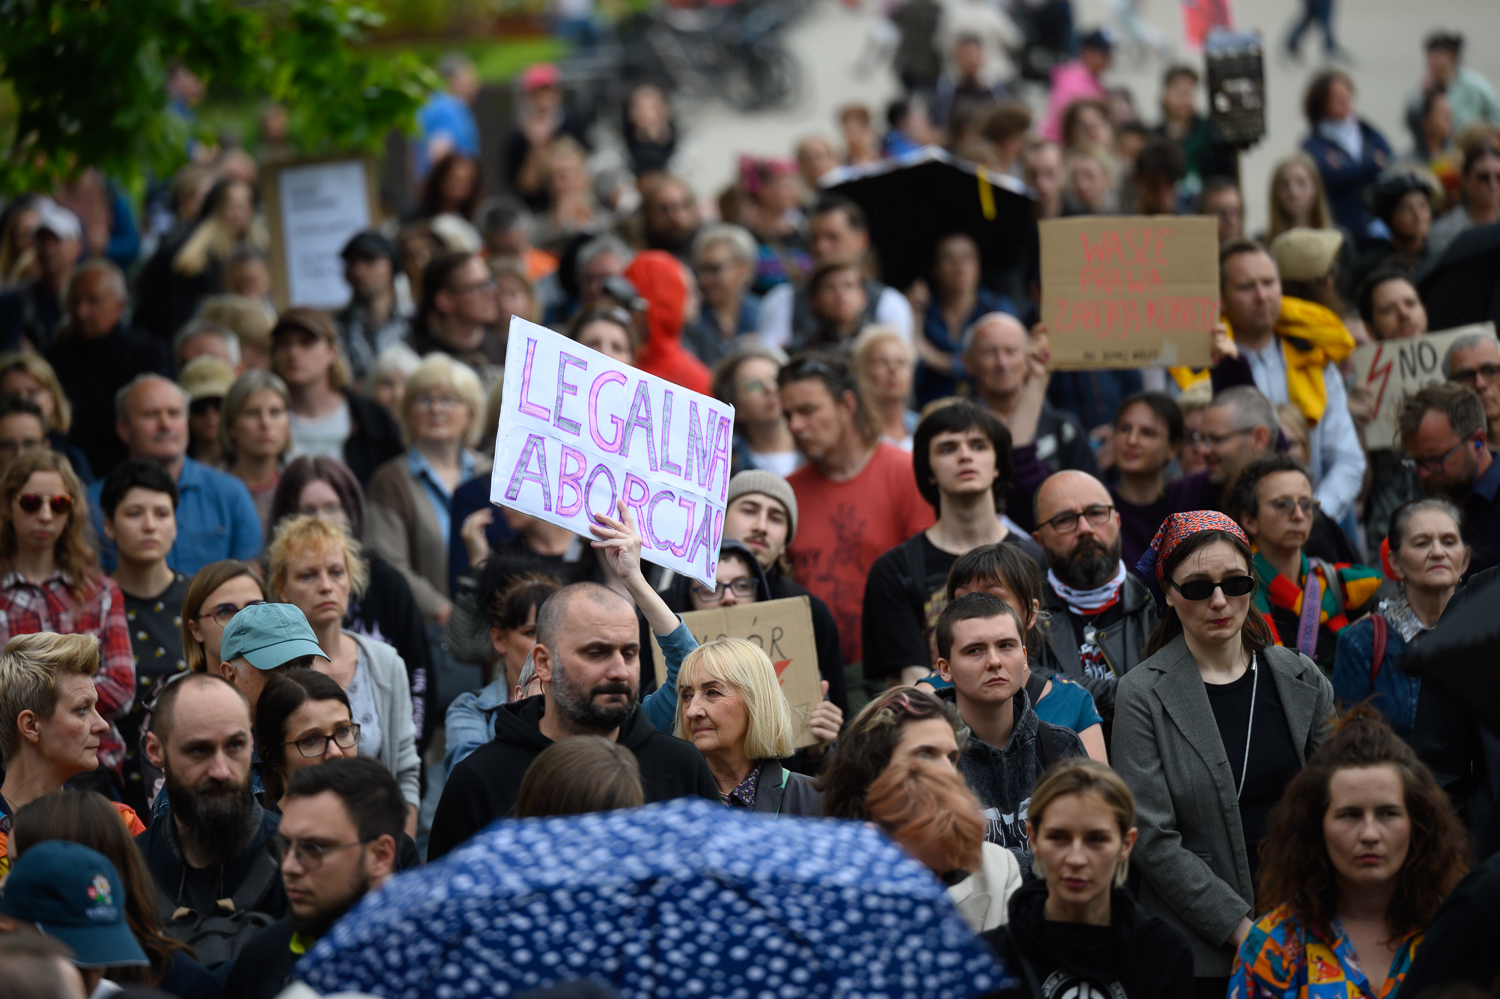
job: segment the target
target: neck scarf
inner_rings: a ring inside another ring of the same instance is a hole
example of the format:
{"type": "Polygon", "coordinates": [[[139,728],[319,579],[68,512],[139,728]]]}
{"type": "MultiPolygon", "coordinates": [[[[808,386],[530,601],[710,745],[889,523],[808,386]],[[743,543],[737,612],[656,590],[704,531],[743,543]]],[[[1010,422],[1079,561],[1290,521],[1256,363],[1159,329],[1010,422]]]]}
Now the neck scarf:
{"type": "Polygon", "coordinates": [[[1047,578],[1049,583],[1058,596],[1062,598],[1073,612],[1081,616],[1094,616],[1118,603],[1121,590],[1126,577],[1126,568],[1123,561],[1119,561],[1116,575],[1103,586],[1088,590],[1076,589],[1068,586],[1061,582],[1053,571],[1049,568],[1047,578]]]}

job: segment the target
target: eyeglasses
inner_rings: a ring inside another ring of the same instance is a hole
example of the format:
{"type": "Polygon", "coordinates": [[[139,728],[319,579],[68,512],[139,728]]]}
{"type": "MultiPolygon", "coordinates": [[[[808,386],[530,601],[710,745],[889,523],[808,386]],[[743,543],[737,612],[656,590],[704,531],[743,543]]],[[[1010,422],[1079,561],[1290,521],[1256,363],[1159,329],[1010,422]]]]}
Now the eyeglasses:
{"type": "Polygon", "coordinates": [[[272,836],[268,842],[269,852],[278,865],[282,863],[288,851],[294,854],[300,866],[309,872],[320,868],[327,854],[371,842],[367,840],[357,840],[346,843],[326,845],[307,840],[292,840],[277,834],[272,836]]]}
{"type": "Polygon", "coordinates": [[[1305,516],[1310,516],[1312,512],[1318,505],[1318,501],[1311,497],[1277,497],[1268,501],[1271,508],[1278,514],[1284,516],[1290,516],[1294,509],[1299,510],[1305,516]]]}
{"type": "Polygon", "coordinates": [[[212,610],[198,615],[200,619],[211,617],[221,628],[227,627],[228,624],[237,613],[244,608],[265,603],[265,600],[255,600],[249,602],[242,607],[227,603],[217,605],[212,610]]]}
{"type": "Polygon", "coordinates": [[[1441,474],[1448,459],[1456,452],[1466,446],[1470,442],[1467,440],[1461,440],[1441,456],[1434,458],[1411,458],[1403,459],[1402,464],[1407,468],[1414,471],[1425,471],[1431,474],[1441,474]]]}
{"type": "Polygon", "coordinates": [[[711,590],[699,584],[694,586],[693,591],[700,601],[711,604],[721,602],[727,589],[732,591],[737,598],[746,599],[756,596],[757,584],[755,579],[747,576],[735,579],[727,583],[719,583],[711,590]]]}
{"type": "Polygon", "coordinates": [[[1169,581],[1171,586],[1179,592],[1184,599],[1195,602],[1209,599],[1216,590],[1221,590],[1226,597],[1238,597],[1250,594],[1256,587],[1254,577],[1250,575],[1229,576],[1217,582],[1209,580],[1193,580],[1179,585],[1175,580],[1169,581]]]}
{"type": "Polygon", "coordinates": [[[1253,433],[1255,428],[1246,428],[1232,431],[1225,434],[1210,434],[1199,431],[1189,435],[1193,443],[1202,446],[1206,444],[1215,447],[1219,446],[1237,437],[1253,433]]]}
{"type": "Polygon", "coordinates": [[[12,456],[41,448],[46,446],[46,442],[40,439],[32,440],[24,439],[20,440],[9,439],[0,441],[0,453],[12,456]]]}
{"type": "Polygon", "coordinates": [[[1500,377],[1500,364],[1487,362],[1472,368],[1465,368],[1452,371],[1449,379],[1473,387],[1480,376],[1484,378],[1486,382],[1492,382],[1500,377]]]}
{"type": "Polygon", "coordinates": [[[460,397],[450,394],[428,393],[421,393],[414,397],[412,405],[417,408],[434,409],[455,409],[465,405],[464,401],[460,397]]]}
{"type": "Polygon", "coordinates": [[[302,756],[312,758],[321,756],[326,752],[328,744],[331,741],[342,749],[352,749],[359,743],[361,728],[358,723],[348,723],[337,728],[332,736],[317,733],[306,736],[299,740],[287,741],[282,745],[295,745],[302,756]]]}
{"type": "Polygon", "coordinates": [[[1114,510],[1113,505],[1096,505],[1085,508],[1082,512],[1067,512],[1059,514],[1048,520],[1041,522],[1040,526],[1048,526],[1061,535],[1075,532],[1080,518],[1086,518],[1091,526],[1101,526],[1107,522],[1114,510]]]}
{"type": "Polygon", "coordinates": [[[32,493],[19,495],[17,502],[22,511],[29,514],[37,513],[45,502],[53,513],[59,516],[67,514],[73,506],[73,498],[67,494],[61,494],[48,496],[32,493]]]}
{"type": "Polygon", "coordinates": [[[492,277],[485,280],[462,285],[458,285],[454,286],[448,290],[453,294],[460,295],[471,293],[476,291],[493,290],[498,287],[498,282],[492,277]]]}
{"type": "Polygon", "coordinates": [[[763,379],[748,379],[740,383],[740,388],[742,392],[754,394],[762,394],[770,391],[771,387],[763,379]]]}

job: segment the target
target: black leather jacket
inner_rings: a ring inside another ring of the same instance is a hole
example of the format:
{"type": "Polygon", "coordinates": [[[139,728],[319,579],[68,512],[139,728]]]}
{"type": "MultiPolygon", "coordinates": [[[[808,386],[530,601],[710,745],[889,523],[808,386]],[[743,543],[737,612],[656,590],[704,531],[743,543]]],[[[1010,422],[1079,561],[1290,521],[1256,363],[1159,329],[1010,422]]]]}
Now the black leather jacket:
{"type": "Polygon", "coordinates": [[[1110,625],[1097,630],[1095,640],[1112,671],[1112,675],[1104,678],[1085,677],[1079,650],[1084,640],[1086,621],[1071,612],[1064,601],[1048,586],[1044,584],[1044,604],[1037,626],[1045,641],[1036,658],[1045,670],[1060,672],[1084,686],[1091,693],[1108,729],[1112,720],[1116,681],[1145,658],[1144,649],[1148,638],[1158,619],[1150,594],[1145,585],[1132,575],[1127,574],[1121,595],[1122,615],[1110,625]]]}

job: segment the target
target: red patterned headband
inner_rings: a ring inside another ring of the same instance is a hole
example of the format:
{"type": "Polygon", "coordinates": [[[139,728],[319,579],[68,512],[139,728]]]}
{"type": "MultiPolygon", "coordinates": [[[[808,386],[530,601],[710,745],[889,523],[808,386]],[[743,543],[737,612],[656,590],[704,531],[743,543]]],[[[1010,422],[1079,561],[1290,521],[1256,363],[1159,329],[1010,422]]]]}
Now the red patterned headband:
{"type": "Polygon", "coordinates": [[[1153,578],[1159,591],[1163,584],[1165,565],[1171,553],[1180,543],[1191,535],[1205,531],[1222,531],[1238,538],[1248,546],[1250,542],[1238,524],[1232,519],[1219,511],[1199,510],[1172,514],[1167,517],[1137,565],[1137,571],[1149,580],[1153,578]]]}

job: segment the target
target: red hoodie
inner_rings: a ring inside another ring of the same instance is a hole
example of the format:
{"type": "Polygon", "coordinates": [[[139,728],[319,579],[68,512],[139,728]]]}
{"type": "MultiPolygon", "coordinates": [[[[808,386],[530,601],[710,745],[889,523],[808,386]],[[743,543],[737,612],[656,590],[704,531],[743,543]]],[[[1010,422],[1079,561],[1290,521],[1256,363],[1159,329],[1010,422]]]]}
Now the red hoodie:
{"type": "Polygon", "coordinates": [[[637,360],[638,368],[705,395],[711,394],[711,376],[707,367],[681,345],[683,313],[688,291],[682,263],[673,256],[661,251],[648,250],[638,254],[624,275],[648,303],[646,341],[637,360]]]}

